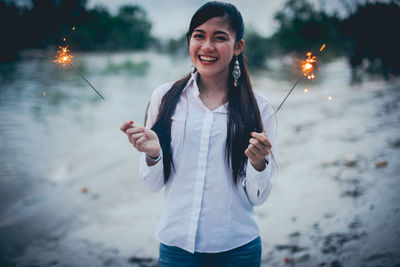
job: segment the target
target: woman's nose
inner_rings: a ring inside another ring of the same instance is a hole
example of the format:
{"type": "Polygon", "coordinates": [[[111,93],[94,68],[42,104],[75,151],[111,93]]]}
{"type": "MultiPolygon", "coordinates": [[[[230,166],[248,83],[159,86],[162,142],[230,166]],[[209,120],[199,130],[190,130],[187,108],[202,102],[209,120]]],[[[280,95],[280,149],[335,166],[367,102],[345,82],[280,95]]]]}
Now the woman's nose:
{"type": "Polygon", "coordinates": [[[211,40],[205,40],[202,46],[203,49],[206,50],[211,50],[215,49],[214,45],[211,40]]]}

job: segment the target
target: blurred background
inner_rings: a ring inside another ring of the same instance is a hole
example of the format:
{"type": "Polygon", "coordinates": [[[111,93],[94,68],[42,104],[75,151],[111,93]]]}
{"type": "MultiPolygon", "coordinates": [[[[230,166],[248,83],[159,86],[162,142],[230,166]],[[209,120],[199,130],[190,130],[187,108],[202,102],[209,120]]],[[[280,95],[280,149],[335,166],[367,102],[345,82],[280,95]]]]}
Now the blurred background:
{"type": "MultiPolygon", "coordinates": [[[[137,177],[139,153],[134,150],[118,128],[125,121],[132,120],[142,125],[146,107],[152,92],[161,84],[178,79],[190,71],[191,65],[184,36],[192,15],[206,1],[194,0],[145,1],[123,0],[0,0],[0,27],[2,31],[0,52],[0,266],[157,266],[158,244],[154,236],[163,205],[163,193],[153,194],[147,191],[137,177]],[[71,67],[56,64],[57,49],[68,44],[73,56],[72,62],[104,96],[106,101],[100,99],[71,67]]],[[[301,71],[299,64],[310,50],[317,55],[320,69],[314,82],[303,78],[277,115],[276,149],[279,169],[269,200],[257,209],[263,243],[262,266],[400,266],[400,123],[399,101],[400,97],[400,40],[397,29],[400,24],[400,1],[334,0],[241,1],[230,1],[241,11],[246,27],[245,48],[254,89],[268,98],[276,110],[301,71]],[[318,52],[323,43],[327,48],[318,52]]]]}

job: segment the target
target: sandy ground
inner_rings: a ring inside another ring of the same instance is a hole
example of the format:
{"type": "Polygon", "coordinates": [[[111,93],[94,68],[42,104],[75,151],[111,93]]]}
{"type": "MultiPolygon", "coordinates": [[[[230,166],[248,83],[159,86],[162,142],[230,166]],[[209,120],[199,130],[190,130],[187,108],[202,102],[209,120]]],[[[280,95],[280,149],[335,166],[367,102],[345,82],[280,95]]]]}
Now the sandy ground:
{"type": "MultiPolygon", "coordinates": [[[[337,62],[325,67],[324,79],[312,87],[306,95],[302,90],[305,86],[301,84],[278,114],[277,153],[279,168],[269,200],[257,209],[260,216],[260,229],[263,242],[262,266],[400,266],[400,161],[400,114],[399,110],[400,90],[400,81],[396,80],[390,83],[369,81],[362,84],[350,86],[346,77],[338,79],[343,62],[337,62]],[[327,100],[328,95],[334,96],[332,101],[327,100]]],[[[112,120],[103,132],[64,156],[49,174],[40,191],[25,197],[7,208],[0,214],[0,266],[156,266],[159,245],[154,236],[163,204],[163,193],[154,194],[147,192],[137,177],[138,153],[134,152],[118,129],[118,123],[112,120]]],[[[290,88],[287,82],[276,81],[254,74],[254,84],[256,88],[266,88],[258,92],[267,95],[276,107],[282,98],[282,92],[269,94],[268,87],[290,88]]]]}

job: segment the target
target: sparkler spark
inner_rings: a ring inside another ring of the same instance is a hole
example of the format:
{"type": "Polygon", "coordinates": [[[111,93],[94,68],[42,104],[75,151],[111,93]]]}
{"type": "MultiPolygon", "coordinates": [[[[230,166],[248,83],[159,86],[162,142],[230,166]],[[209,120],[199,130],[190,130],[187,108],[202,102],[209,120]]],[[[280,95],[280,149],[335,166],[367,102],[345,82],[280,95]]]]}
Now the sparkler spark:
{"type": "MultiPolygon", "coordinates": [[[[295,82],[290,90],[277,109],[275,113],[277,113],[280,109],[288,97],[297,85],[300,80],[304,77],[306,77],[310,80],[315,80],[316,76],[314,72],[314,67],[316,66],[317,62],[317,57],[312,55],[312,52],[307,52],[306,54],[307,58],[304,61],[301,66],[303,72],[298,78],[295,82]]],[[[327,45],[323,44],[320,49],[320,53],[322,51],[326,46],[327,45]]],[[[304,89],[304,92],[307,93],[309,89],[304,89]]],[[[330,102],[332,100],[331,96],[330,98],[330,102]]]]}
{"type": "MultiPolygon", "coordinates": [[[[91,88],[102,100],[108,104],[110,108],[111,108],[121,121],[125,121],[122,119],[123,117],[113,105],[107,101],[106,100],[103,96],[86,78],[79,70],[79,69],[74,66],[71,61],[73,57],[70,52],[68,48],[69,44],[65,46],[59,46],[60,50],[57,51],[58,55],[57,59],[53,61],[63,65],[64,66],[67,64],[72,67],[75,71],[91,88]]],[[[76,29],[75,25],[72,29],[74,32],[76,29]]],[[[62,41],[66,42],[66,37],[64,37],[62,41]]],[[[45,91],[44,94],[42,95],[45,95],[45,91]]]]}
{"type": "Polygon", "coordinates": [[[68,50],[68,45],[64,47],[60,46],[59,45],[60,50],[56,52],[59,54],[58,58],[53,61],[61,64],[70,63],[71,60],[73,56],[70,54],[70,50],[68,50]]]}
{"type": "Polygon", "coordinates": [[[81,77],[95,92],[104,102],[105,100],[105,99],[100,93],[84,76],[71,62],[72,57],[74,57],[70,54],[70,50],[68,50],[68,45],[64,47],[60,46],[59,45],[60,50],[56,52],[59,54],[59,55],[57,59],[53,61],[64,65],[67,63],[75,70],[77,74],[81,76],[81,77]]]}

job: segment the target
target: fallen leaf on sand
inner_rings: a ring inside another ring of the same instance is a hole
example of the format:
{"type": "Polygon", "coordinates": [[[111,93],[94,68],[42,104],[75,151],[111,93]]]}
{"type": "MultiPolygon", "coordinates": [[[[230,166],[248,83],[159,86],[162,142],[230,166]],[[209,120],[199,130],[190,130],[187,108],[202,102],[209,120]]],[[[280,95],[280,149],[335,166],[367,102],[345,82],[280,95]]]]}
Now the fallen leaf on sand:
{"type": "Polygon", "coordinates": [[[386,167],[388,163],[387,160],[384,160],[376,162],[375,167],[378,168],[386,167]]]}

